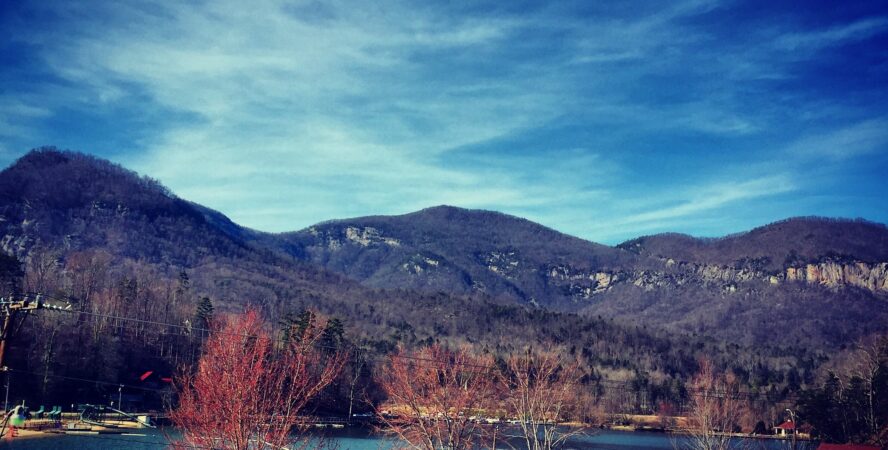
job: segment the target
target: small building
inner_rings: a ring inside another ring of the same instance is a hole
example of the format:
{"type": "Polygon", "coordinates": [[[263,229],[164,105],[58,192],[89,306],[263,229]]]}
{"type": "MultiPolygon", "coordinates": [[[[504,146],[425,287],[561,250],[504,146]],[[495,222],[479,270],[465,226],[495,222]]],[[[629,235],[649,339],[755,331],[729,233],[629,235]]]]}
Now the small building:
{"type": "Polygon", "coordinates": [[[788,420],[784,422],[779,425],[774,427],[774,435],[782,437],[790,437],[795,434],[798,434],[794,422],[788,420]]]}

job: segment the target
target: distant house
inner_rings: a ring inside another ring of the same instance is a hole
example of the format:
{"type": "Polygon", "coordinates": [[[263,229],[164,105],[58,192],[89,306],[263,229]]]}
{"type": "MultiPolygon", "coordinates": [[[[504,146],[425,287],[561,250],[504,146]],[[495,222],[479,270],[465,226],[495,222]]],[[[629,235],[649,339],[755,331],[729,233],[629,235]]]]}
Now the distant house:
{"type": "Polygon", "coordinates": [[[881,450],[878,446],[867,445],[857,444],[835,444],[821,443],[817,449],[818,450],[881,450]]]}
{"type": "Polygon", "coordinates": [[[777,436],[789,437],[793,435],[798,433],[797,432],[794,422],[790,421],[786,421],[774,427],[774,434],[777,436]]]}

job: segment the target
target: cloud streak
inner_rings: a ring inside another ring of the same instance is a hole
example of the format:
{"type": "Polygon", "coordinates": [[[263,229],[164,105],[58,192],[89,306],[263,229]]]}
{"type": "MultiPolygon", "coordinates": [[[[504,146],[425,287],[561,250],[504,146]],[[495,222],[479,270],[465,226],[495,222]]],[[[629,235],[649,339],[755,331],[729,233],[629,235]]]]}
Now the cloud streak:
{"type": "Polygon", "coordinates": [[[786,149],[787,155],[807,157],[812,159],[825,158],[835,161],[848,159],[888,150],[888,118],[874,118],[826,132],[821,132],[804,137],[793,143],[786,149]]]}
{"type": "MultiPolygon", "coordinates": [[[[859,94],[824,93],[811,67],[830,63],[828,50],[875,40],[884,34],[884,16],[870,15],[819,26],[802,26],[807,18],[774,21],[766,10],[726,32],[723,20],[741,16],[733,3],[689,1],[668,5],[499,4],[420,6],[392,0],[374,4],[339,1],[317,3],[262,0],[245,9],[241,2],[220,1],[194,5],[132,1],[108,4],[25,2],[4,16],[4,38],[20,58],[0,71],[9,88],[0,103],[0,147],[25,149],[52,141],[67,148],[73,142],[161,180],[183,197],[217,208],[244,225],[275,232],[300,228],[325,219],[355,215],[401,213],[440,203],[500,210],[534,219],[564,231],[609,242],[666,226],[693,232],[716,211],[778,201],[790,194],[816,194],[802,176],[808,162],[758,165],[780,151],[832,159],[838,177],[854,159],[884,152],[886,107],[867,98],[886,94],[882,86],[861,87],[859,94]],[[825,128],[818,117],[800,117],[797,111],[820,111],[823,105],[847,117],[825,128]],[[25,32],[45,22],[43,33],[25,32]]],[[[753,210],[743,223],[781,218],[753,210]]],[[[858,73],[863,81],[876,69],[862,64],[858,73]]],[[[738,220],[725,219],[717,229],[735,229],[738,220]]]]}

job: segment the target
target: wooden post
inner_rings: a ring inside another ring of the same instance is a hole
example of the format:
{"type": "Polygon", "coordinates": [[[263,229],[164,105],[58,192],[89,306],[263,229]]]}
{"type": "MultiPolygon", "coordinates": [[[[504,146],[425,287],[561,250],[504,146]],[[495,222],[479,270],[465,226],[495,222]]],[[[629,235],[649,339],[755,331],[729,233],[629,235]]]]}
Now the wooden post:
{"type": "Polygon", "coordinates": [[[8,307],[4,307],[4,311],[5,315],[3,324],[3,328],[0,332],[0,371],[4,372],[5,376],[5,390],[4,411],[8,411],[10,376],[9,372],[4,364],[4,359],[7,341],[7,340],[10,335],[10,329],[12,321],[12,311],[10,311],[8,307]]]}
{"type": "Polygon", "coordinates": [[[0,370],[5,369],[4,360],[7,343],[8,338],[9,338],[13,312],[8,308],[4,308],[4,319],[2,332],[0,332],[0,370]]]}

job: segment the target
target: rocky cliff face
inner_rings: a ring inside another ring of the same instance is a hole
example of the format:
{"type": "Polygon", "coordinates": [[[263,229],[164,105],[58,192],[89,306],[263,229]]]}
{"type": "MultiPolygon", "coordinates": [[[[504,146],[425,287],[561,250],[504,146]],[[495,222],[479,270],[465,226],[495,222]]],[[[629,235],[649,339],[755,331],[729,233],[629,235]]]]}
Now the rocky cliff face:
{"type": "MultiPolygon", "coordinates": [[[[731,247],[720,248],[728,241],[700,241],[684,236],[667,236],[654,239],[642,239],[621,247],[623,254],[640,253],[640,258],[603,264],[589,248],[567,257],[568,251],[580,248],[566,240],[560,248],[549,248],[532,235],[528,240],[493,238],[484,230],[509,228],[508,222],[502,227],[448,231],[436,240],[429,237],[453,225],[452,221],[436,222],[417,233],[410,219],[396,218],[355,219],[339,223],[327,223],[309,228],[296,236],[306,258],[374,286],[457,290],[461,292],[479,292],[493,296],[508,295],[519,301],[532,301],[544,305],[572,308],[632,292],[670,297],[692,289],[701,289],[714,295],[771,295],[788,283],[822,286],[838,290],[847,287],[859,288],[874,294],[888,294],[888,262],[881,258],[867,262],[833,248],[821,251],[805,251],[806,255],[792,249],[785,253],[762,253],[756,245],[746,255],[731,247]],[[527,241],[547,248],[542,251],[524,246],[527,241]],[[687,251],[699,246],[699,260],[687,251]],[[461,242],[459,236],[476,237],[475,241],[461,242]],[[726,255],[733,255],[734,259],[722,259],[726,255]],[[654,254],[646,246],[657,249],[654,254]]],[[[790,229],[790,241],[797,238],[795,229],[790,229]]],[[[472,218],[479,213],[462,212],[472,218]]],[[[471,220],[461,216],[457,223],[471,220]]],[[[872,227],[854,222],[849,225],[872,227]]]]}
{"type": "Polygon", "coordinates": [[[829,261],[816,264],[809,264],[799,267],[790,267],[786,269],[784,277],[785,281],[798,281],[818,284],[830,287],[855,286],[875,292],[882,291],[888,291],[888,263],[869,264],[864,262],[842,263],[829,261]]]}
{"type": "Polygon", "coordinates": [[[400,246],[400,242],[396,239],[384,236],[378,229],[371,227],[363,227],[349,226],[341,230],[336,230],[332,232],[328,230],[320,230],[316,227],[311,227],[307,229],[307,233],[317,238],[325,246],[327,250],[337,250],[350,243],[363,247],[382,244],[396,247],[400,246]]]}
{"type": "Polygon", "coordinates": [[[862,262],[851,262],[845,263],[830,261],[791,267],[779,272],[762,270],[751,267],[733,267],[720,265],[679,262],[667,259],[662,270],[635,270],[608,272],[584,271],[563,265],[549,267],[545,272],[548,283],[561,287],[564,292],[568,292],[575,301],[587,300],[598,294],[606,293],[622,283],[648,291],[678,287],[686,285],[709,285],[727,293],[736,292],[738,283],[758,282],[770,286],[776,286],[786,282],[799,282],[824,286],[832,288],[857,287],[877,294],[888,292],[888,263],[871,264],[862,262]]]}

